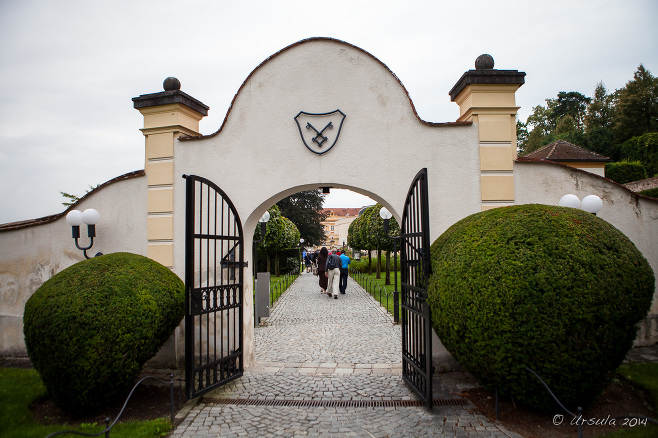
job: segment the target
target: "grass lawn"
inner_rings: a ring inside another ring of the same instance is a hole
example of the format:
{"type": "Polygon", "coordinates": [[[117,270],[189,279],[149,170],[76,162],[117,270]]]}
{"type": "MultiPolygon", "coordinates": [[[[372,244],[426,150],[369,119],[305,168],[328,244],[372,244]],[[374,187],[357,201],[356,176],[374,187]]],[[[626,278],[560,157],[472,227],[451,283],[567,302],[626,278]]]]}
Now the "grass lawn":
{"type": "MultiPolygon", "coordinates": [[[[270,275],[270,297],[271,305],[272,307],[277,300],[294,281],[298,275],[286,274],[288,275],[281,275],[277,276],[273,275],[270,275]]],[[[255,288],[253,292],[254,303],[256,299],[255,294],[255,288]]],[[[255,283],[255,279],[254,277],[254,285],[255,283]]]]}
{"type": "MultiPolygon", "coordinates": [[[[29,408],[34,401],[47,396],[45,388],[37,372],[32,369],[0,368],[0,436],[16,438],[43,438],[52,433],[68,430],[74,430],[90,434],[96,434],[105,429],[105,424],[83,424],[77,427],[62,425],[45,425],[35,422],[32,413],[29,408]]],[[[171,424],[168,417],[149,421],[134,421],[123,423],[118,423],[111,429],[110,437],[140,437],[147,438],[165,436],[171,429],[171,424]]]]}
{"type": "MultiPolygon", "coordinates": [[[[391,272],[390,280],[391,284],[386,286],[385,281],[385,272],[382,271],[380,280],[376,278],[376,273],[370,274],[362,274],[357,276],[350,274],[351,277],[356,281],[385,308],[392,316],[394,313],[394,297],[393,295],[395,283],[394,273],[391,272]]],[[[398,282],[398,292],[401,288],[400,275],[400,271],[397,272],[398,282]]]]}
{"type": "MultiPolygon", "coordinates": [[[[658,412],[658,363],[637,363],[623,365],[616,371],[623,377],[633,383],[643,388],[652,395],[654,404],[654,412],[658,412]]],[[[658,425],[646,424],[638,424],[633,427],[628,427],[619,431],[604,436],[607,438],[651,438],[658,437],[658,425]]]]}

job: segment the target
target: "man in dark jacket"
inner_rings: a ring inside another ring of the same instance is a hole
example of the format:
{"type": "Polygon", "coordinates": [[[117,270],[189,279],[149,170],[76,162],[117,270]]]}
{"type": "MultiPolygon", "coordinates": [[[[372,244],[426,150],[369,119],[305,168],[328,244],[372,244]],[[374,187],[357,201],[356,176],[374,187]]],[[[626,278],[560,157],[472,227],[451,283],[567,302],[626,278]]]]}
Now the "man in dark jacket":
{"type": "Polygon", "coordinates": [[[342,262],[339,256],[333,252],[327,256],[327,259],[325,269],[328,280],[327,293],[329,296],[333,295],[334,299],[338,298],[339,289],[340,273],[340,267],[342,266],[342,262]]]}

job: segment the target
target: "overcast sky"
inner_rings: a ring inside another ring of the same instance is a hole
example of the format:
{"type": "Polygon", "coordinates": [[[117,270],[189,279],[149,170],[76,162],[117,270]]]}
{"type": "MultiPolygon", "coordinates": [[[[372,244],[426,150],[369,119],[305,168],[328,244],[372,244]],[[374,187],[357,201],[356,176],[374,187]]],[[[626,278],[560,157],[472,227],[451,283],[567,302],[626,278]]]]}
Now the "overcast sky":
{"type": "MultiPolygon", "coordinates": [[[[0,223],[37,218],[63,211],[61,191],[82,195],[88,187],[144,167],[143,116],[132,107],[131,97],[162,91],[162,80],[173,75],[182,82],[182,90],[211,107],[208,116],[200,122],[203,135],[217,131],[232,99],[247,75],[267,57],[298,40],[319,36],[340,39],[364,49],[387,65],[405,85],[422,120],[435,122],[456,121],[459,107],[450,101],[448,91],[481,53],[492,54],[497,69],[516,69],[527,73],[525,85],[516,93],[524,122],[533,107],[562,91],[578,91],[590,97],[599,80],[611,91],[624,86],[641,63],[658,76],[658,2],[654,0],[554,0],[545,3],[524,0],[416,1],[297,1],[111,0],[0,0],[0,201],[0,223]]],[[[360,207],[364,199],[331,201],[330,207],[360,207]]]]}

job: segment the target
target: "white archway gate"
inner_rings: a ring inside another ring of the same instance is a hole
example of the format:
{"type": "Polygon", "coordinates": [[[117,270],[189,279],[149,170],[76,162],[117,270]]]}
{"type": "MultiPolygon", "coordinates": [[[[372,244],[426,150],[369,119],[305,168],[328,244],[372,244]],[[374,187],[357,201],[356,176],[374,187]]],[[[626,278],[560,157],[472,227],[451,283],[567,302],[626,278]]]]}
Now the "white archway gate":
{"type": "MultiPolygon", "coordinates": [[[[267,59],[249,75],[235,96],[221,128],[212,135],[198,135],[198,122],[207,112],[208,107],[181,91],[177,80],[166,80],[166,91],[134,98],[135,106],[145,115],[145,124],[148,189],[148,256],[168,266],[183,278],[185,270],[186,189],[181,174],[197,175],[212,183],[231,199],[245,231],[243,246],[250,249],[258,218],[277,201],[296,192],[324,187],[347,188],[378,200],[401,222],[407,202],[409,182],[414,181],[420,169],[425,169],[423,197],[433,214],[424,216],[423,243],[429,252],[429,244],[457,220],[486,208],[513,203],[512,163],[515,157],[514,91],[523,83],[523,72],[495,70],[471,70],[460,79],[449,95],[461,106],[461,116],[457,122],[433,123],[420,119],[405,88],[386,65],[362,49],[335,39],[317,38],[296,42],[267,59]]],[[[420,349],[415,341],[410,343],[409,380],[422,397],[431,383],[431,350],[420,349]],[[427,376],[417,378],[422,367],[427,376]]],[[[251,275],[244,275],[244,301],[242,365],[249,366],[253,359],[253,287],[251,275]]],[[[416,274],[430,272],[414,265],[418,272],[410,273],[409,290],[422,286],[416,274]]],[[[415,318],[418,303],[409,301],[409,320],[415,318]]],[[[251,253],[245,252],[245,263],[251,263],[251,253]]]]}
{"type": "MultiPolygon", "coordinates": [[[[448,93],[460,109],[456,123],[428,123],[419,117],[404,86],[385,64],[358,47],[330,38],[313,38],[296,43],[269,57],[248,76],[236,94],[219,131],[209,136],[200,135],[199,122],[208,112],[209,107],[180,90],[180,81],[169,77],[165,82],[165,91],[133,97],[134,106],[144,117],[145,169],[115,178],[83,198],[77,208],[97,208],[108,225],[97,237],[97,245],[104,253],[127,251],[148,256],[168,267],[183,279],[185,271],[185,184],[181,174],[200,175],[220,187],[232,200],[246,232],[243,245],[249,249],[258,218],[270,206],[291,193],[322,187],[348,188],[382,202],[400,222],[408,184],[420,168],[427,168],[430,242],[461,218],[485,209],[514,204],[536,203],[557,205],[562,194],[599,195],[605,204],[599,215],[629,237],[658,273],[658,202],[594,174],[549,162],[516,160],[515,92],[524,82],[524,73],[514,70],[497,70],[489,56],[479,57],[474,70],[467,70],[448,93]],[[330,113],[341,118],[324,120],[330,113]]],[[[0,246],[17,249],[0,254],[2,309],[0,316],[5,341],[0,347],[4,355],[26,354],[22,328],[24,303],[45,279],[79,260],[79,253],[60,250],[71,245],[61,230],[67,227],[62,213],[36,220],[0,225],[0,246]],[[29,238],[35,245],[22,245],[29,238]]],[[[253,363],[252,277],[244,274],[243,367],[253,363]]],[[[658,291],[649,314],[640,324],[636,345],[653,345],[658,339],[658,291]]],[[[178,366],[184,354],[182,329],[175,334],[153,361],[163,366],[178,366]]],[[[247,250],[244,262],[251,263],[251,254],[247,250]]]]}
{"type": "MultiPolygon", "coordinates": [[[[245,309],[243,300],[244,272],[244,244],[242,224],[232,202],[222,190],[209,180],[193,175],[184,175],[186,182],[185,253],[185,287],[186,291],[185,330],[186,394],[188,398],[194,398],[242,376],[244,359],[243,324],[245,309]]],[[[432,331],[427,289],[431,272],[427,168],[423,168],[415,177],[408,191],[403,210],[400,236],[401,284],[402,378],[431,411],[433,404],[432,373],[432,331]]]]}

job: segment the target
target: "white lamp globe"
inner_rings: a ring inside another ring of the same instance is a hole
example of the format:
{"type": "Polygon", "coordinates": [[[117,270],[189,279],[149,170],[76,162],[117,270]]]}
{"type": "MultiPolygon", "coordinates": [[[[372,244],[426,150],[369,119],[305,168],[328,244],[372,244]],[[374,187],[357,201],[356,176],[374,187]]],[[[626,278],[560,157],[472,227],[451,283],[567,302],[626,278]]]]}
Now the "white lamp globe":
{"type": "Polygon", "coordinates": [[[382,207],[379,213],[381,218],[385,220],[391,219],[392,217],[392,213],[384,207],[382,207]]]}
{"type": "Polygon", "coordinates": [[[66,219],[69,225],[74,226],[79,226],[83,224],[82,212],[78,210],[72,210],[67,214],[66,219]]]}
{"type": "Polygon", "coordinates": [[[601,198],[596,195],[589,195],[584,197],[581,204],[581,207],[583,210],[593,214],[597,214],[602,208],[602,202],[601,198]]]}
{"type": "Polygon", "coordinates": [[[559,206],[565,207],[576,208],[580,208],[581,204],[580,200],[576,195],[572,194],[567,194],[562,197],[559,202],[559,206]]]}
{"type": "Polygon", "coordinates": [[[97,224],[100,218],[100,215],[98,211],[94,209],[86,209],[82,214],[82,219],[85,224],[89,225],[93,225],[97,224]]]}
{"type": "Polygon", "coordinates": [[[261,217],[259,220],[259,222],[263,223],[267,223],[268,222],[270,218],[270,214],[269,211],[266,211],[261,217]]]}

